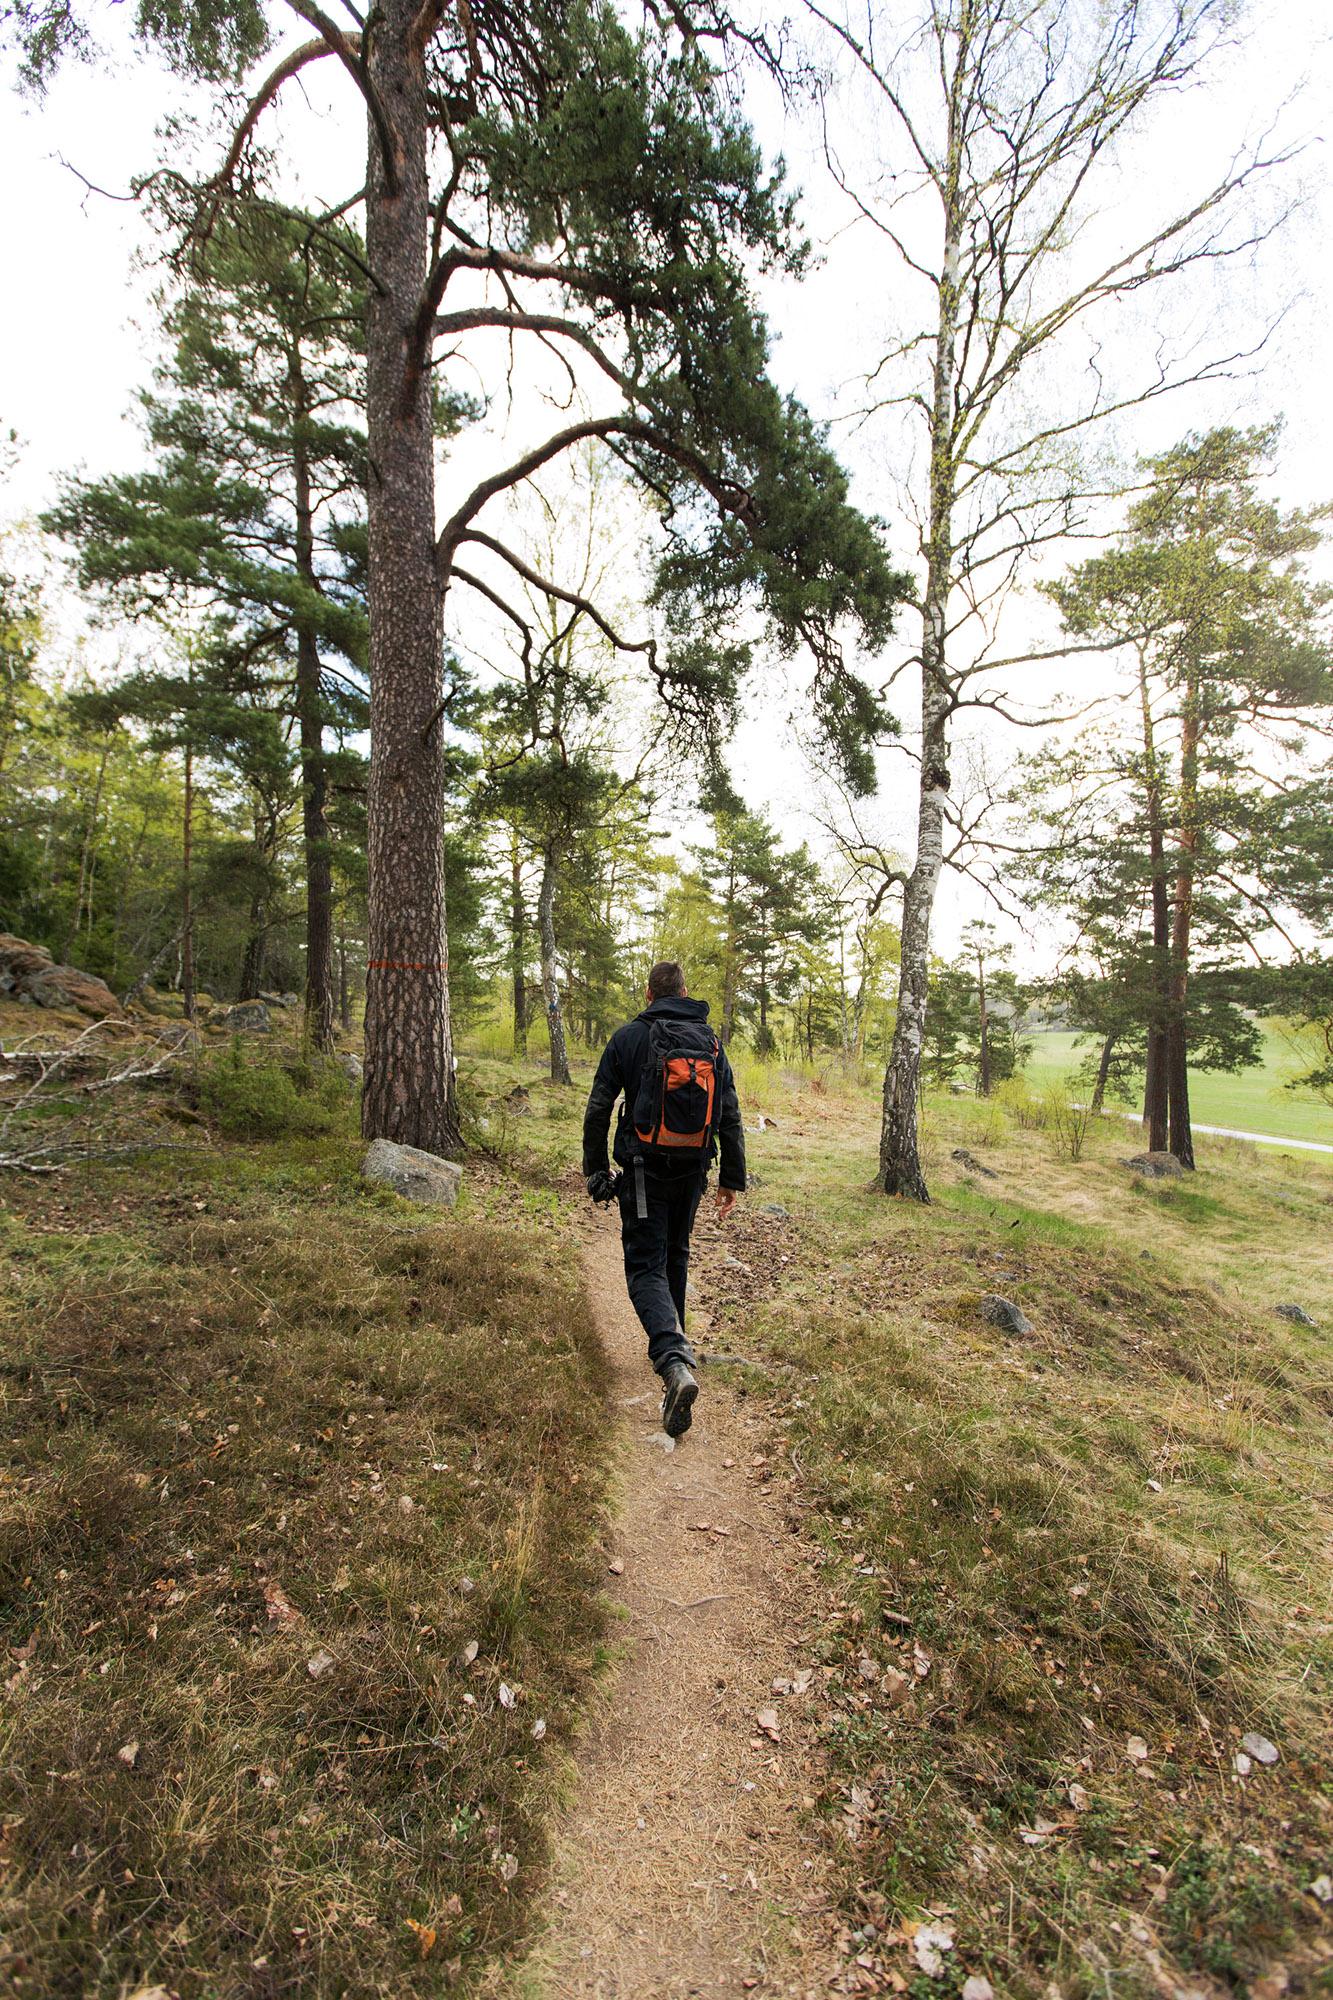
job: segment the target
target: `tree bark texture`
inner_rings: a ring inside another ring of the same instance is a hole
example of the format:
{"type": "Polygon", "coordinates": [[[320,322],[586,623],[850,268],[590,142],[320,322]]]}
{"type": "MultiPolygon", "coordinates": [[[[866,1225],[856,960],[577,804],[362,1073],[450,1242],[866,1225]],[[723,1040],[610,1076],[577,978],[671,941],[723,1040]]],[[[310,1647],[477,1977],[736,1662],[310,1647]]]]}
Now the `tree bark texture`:
{"type": "Polygon", "coordinates": [[[1099,1059],[1098,1066],[1090,1108],[1093,1115],[1099,1115],[1102,1111],[1109,1078],[1110,1066],[1117,1039],[1116,1034],[1109,1034],[1103,1038],[1099,1059]]]}
{"type": "Polygon", "coordinates": [[[1166,1069],[1170,1151],[1183,1167],[1192,1171],[1195,1167],[1189,1102],[1187,1008],[1198,820],[1199,689],[1192,673],[1186,684],[1182,723],[1180,787],[1180,818],[1171,945],[1166,1069]]]}
{"type": "Polygon", "coordinates": [[[1145,659],[1140,655],[1140,690],[1145,756],[1146,795],[1151,875],[1153,1011],[1148,1030],[1143,1118],[1149,1150],[1164,1151],[1167,1146],[1167,1025],[1169,1010],[1170,952],[1170,918],[1166,868],[1163,800],[1145,659]]]}
{"type": "Polygon", "coordinates": [[[943,860],[944,803],[949,787],[947,725],[951,707],[946,665],[946,637],[953,562],[953,518],[956,476],[954,452],[954,375],[960,293],[958,273],[962,229],[958,198],[962,148],[956,132],[956,107],[951,105],[949,154],[946,171],[944,248],[932,386],[930,496],[926,583],[922,605],[922,712],[916,856],[904,890],[898,1001],[893,1041],[884,1081],[878,1185],[886,1194],[930,1201],[919,1154],[918,1123],[921,1059],[927,1004],[930,927],[943,860]]]}
{"type": "Polygon", "coordinates": [[[350,1033],[352,1026],[352,1017],[346,931],[340,924],[338,935],[339,1001],[340,1025],[344,1033],[350,1033]]]}
{"type": "Polygon", "coordinates": [[[93,796],[86,821],[80,855],[79,878],[74,911],[63,955],[66,962],[72,959],[86,904],[88,909],[90,930],[92,914],[92,876],[95,863],[95,845],[110,744],[110,736],[104,739],[93,796]]]}
{"type": "Polygon", "coordinates": [[[558,867],[554,853],[548,849],[544,857],[538,905],[542,982],[550,1044],[550,1073],[553,1081],[565,1085],[573,1083],[568,1060],[559,986],[554,923],[554,903],[558,882],[558,867]]]}
{"type": "Polygon", "coordinates": [[[736,929],[736,873],[733,865],[729,873],[725,904],[726,918],[726,937],[724,959],[722,1010],[722,1040],[724,1044],[730,1043],[734,1036],[738,981],[736,929]]]}
{"type": "Polygon", "coordinates": [[[242,1002],[257,999],[263,986],[267,943],[266,898],[262,891],[257,891],[251,899],[248,914],[248,926],[239,979],[237,997],[242,1002]]]}
{"type": "Polygon", "coordinates": [[[368,791],[369,890],[363,1133],[450,1155],[463,1149],[455,1098],[448,982],[443,852],[445,773],[437,713],[442,681],[442,604],[436,571],[434,466],[429,373],[422,363],[416,327],[427,269],[429,217],[426,72],[412,34],[417,0],[383,0],[369,44],[368,72],[392,135],[390,165],[371,120],[366,211],[368,261],[376,277],[367,294],[367,377],[371,755],[368,791]]]}

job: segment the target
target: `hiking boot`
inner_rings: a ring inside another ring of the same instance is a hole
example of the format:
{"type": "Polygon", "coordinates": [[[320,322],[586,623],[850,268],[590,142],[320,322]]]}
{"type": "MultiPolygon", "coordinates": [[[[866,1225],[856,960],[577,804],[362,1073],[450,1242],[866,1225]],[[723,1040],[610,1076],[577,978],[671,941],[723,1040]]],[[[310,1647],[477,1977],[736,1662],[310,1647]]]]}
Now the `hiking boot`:
{"type": "Polygon", "coordinates": [[[682,1362],[669,1363],[664,1373],[664,1395],[662,1413],[662,1426],[669,1437],[677,1438],[690,1428],[692,1420],[692,1408],[698,1394],[698,1382],[690,1368],[682,1362]]]}

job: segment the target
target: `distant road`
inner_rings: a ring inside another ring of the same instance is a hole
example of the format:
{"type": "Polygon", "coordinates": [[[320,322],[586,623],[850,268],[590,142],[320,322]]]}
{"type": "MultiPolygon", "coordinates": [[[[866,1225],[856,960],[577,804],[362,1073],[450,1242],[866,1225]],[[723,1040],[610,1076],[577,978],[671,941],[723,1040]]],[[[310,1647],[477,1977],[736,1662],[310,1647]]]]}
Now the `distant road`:
{"type": "MultiPolygon", "coordinates": [[[[1253,1132],[1201,1123],[1191,1120],[1191,1128],[1194,1132],[1215,1136],[1225,1136],[1260,1144],[1302,1150],[1309,1150],[1333,1155],[1333,1144],[1253,1132]]],[[[1138,1113],[1127,1112],[1120,1114],[1131,1123],[1142,1124],[1142,1119],[1138,1113]]]]}

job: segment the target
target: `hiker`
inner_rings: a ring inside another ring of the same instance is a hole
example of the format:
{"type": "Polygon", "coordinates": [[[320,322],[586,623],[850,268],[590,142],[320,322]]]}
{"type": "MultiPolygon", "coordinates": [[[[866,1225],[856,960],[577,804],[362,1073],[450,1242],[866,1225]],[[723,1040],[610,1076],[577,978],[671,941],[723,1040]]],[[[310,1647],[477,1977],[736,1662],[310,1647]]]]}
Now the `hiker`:
{"type": "Polygon", "coordinates": [[[601,1058],[589,1097],[583,1130],[583,1172],[593,1201],[619,1203],[626,1279],[630,1298],[647,1334],[649,1360],[664,1382],[662,1424],[668,1435],[676,1438],[689,1429],[698,1389],[695,1358],[684,1329],[690,1235],[710,1167],[721,1146],[717,1213],[725,1221],[746,1185],[743,1129],[731,1066],[708,1021],[708,1002],[689,998],[681,965],[663,960],[650,969],[644,1010],[614,1033],[601,1058]],[[607,1144],[611,1110],[623,1096],[612,1150],[620,1174],[608,1171],[607,1144]]]}

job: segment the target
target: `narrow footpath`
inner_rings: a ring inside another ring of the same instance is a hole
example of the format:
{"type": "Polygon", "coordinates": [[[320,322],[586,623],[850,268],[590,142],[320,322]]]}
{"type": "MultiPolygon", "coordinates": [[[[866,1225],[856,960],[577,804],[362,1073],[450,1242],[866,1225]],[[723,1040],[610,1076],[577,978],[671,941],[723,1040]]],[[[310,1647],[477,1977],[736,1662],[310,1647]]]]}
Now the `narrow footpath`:
{"type": "Polygon", "coordinates": [[[773,1691],[774,1680],[800,1685],[817,1604],[817,1578],[786,1518],[786,1491],[780,1468],[763,1457],[763,1434],[744,1402],[705,1371],[693,1428],[672,1450],[659,1427],[659,1400],[640,1328],[625,1293],[618,1238],[609,1219],[590,1220],[584,1250],[587,1281],[613,1371],[613,1403],[620,1415],[620,1504],[608,1552],[608,1586],[624,1607],[623,1652],[581,1748],[575,1794],[558,1842],[546,1935],[525,1968],[525,1991],[560,2000],[671,2000],[690,1995],[806,1995],[827,1981],[828,1889],[819,1847],[803,1835],[799,1805],[808,1789],[814,1696],[773,1691]]]}

